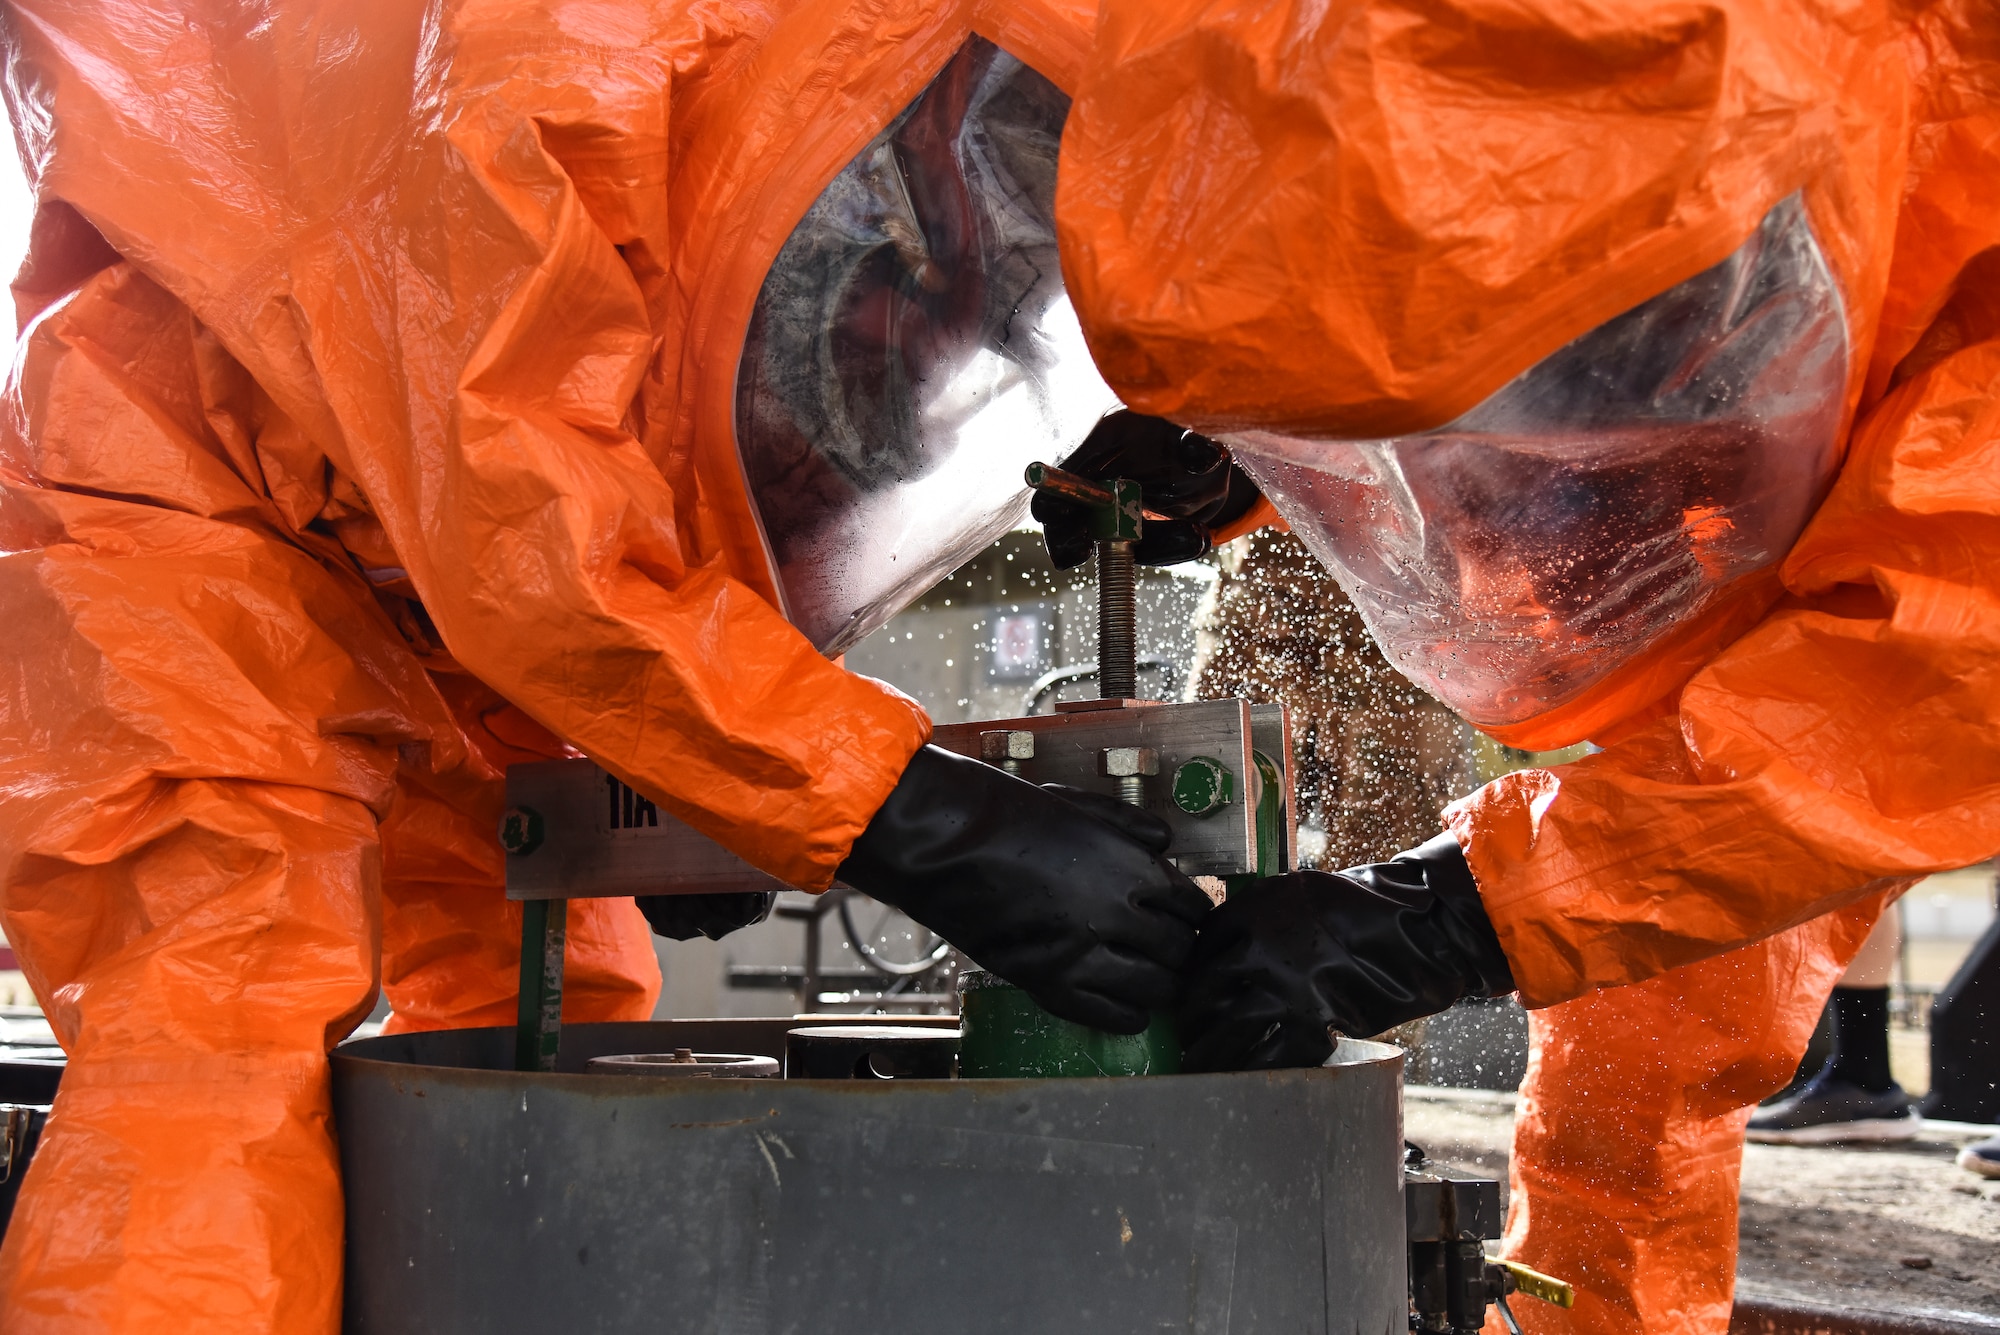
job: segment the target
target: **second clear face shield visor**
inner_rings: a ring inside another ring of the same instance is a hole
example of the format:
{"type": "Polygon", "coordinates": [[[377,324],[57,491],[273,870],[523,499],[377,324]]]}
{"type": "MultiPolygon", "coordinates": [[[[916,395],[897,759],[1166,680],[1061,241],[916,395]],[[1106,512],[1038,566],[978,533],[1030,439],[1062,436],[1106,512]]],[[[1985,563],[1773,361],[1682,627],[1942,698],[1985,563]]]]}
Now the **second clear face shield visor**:
{"type": "Polygon", "coordinates": [[[739,451],[790,619],[825,654],[841,653],[1026,515],[1025,465],[1066,455],[1118,401],[1096,371],[1063,287],[1053,226],[1057,150],[1070,101],[1054,84],[989,42],[975,37],[958,52],[919,97],[841,171],[799,222],[763,281],[738,369],[735,419],[739,451]]]}
{"type": "Polygon", "coordinates": [[[1226,437],[1238,459],[1313,552],[1335,572],[1392,663],[1477,725],[1513,726],[1566,704],[1692,622],[1743,581],[1782,562],[1835,475],[1850,348],[1840,295],[1797,198],[1781,203],[1732,257],[1574,341],[1526,371],[1460,419],[1429,433],[1384,440],[1309,440],[1256,430],[1226,437]]]}

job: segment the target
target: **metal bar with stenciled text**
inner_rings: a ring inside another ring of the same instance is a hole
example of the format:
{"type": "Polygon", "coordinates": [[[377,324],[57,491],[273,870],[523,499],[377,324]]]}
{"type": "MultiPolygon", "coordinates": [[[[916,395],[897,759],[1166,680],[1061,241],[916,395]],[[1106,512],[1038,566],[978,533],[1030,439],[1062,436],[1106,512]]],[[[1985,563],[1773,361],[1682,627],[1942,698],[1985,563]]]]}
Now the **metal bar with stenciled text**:
{"type": "MultiPolygon", "coordinates": [[[[1157,755],[1158,774],[1143,785],[1143,807],[1166,820],[1173,832],[1172,859],[1188,875],[1230,876],[1256,869],[1254,802],[1247,800],[1253,749],[1264,750],[1291,781],[1281,708],[1223,700],[1086,710],[939,726],[933,740],[940,747],[977,759],[981,733],[1004,731],[1033,733],[1034,757],[1021,763],[1022,778],[1116,793],[1115,781],[1102,776],[1099,759],[1108,749],[1144,747],[1157,755]],[[1172,775],[1197,756],[1219,761],[1238,775],[1241,797],[1211,812],[1192,814],[1174,805],[1172,775]]],[[[521,900],[779,889],[782,884],[700,833],[586,758],[512,766],[507,774],[507,896],[521,900]]],[[[1284,807],[1284,863],[1291,864],[1295,815],[1288,790],[1284,807]]]]}

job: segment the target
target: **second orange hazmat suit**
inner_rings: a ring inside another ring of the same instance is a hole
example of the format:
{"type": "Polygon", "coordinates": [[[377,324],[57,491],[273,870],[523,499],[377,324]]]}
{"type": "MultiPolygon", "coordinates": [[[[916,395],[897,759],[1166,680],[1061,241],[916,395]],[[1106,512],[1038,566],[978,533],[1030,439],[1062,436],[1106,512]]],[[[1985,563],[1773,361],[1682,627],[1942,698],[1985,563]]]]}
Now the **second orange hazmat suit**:
{"type": "Polygon", "coordinates": [[[1993,6],[1502,0],[1261,6],[1233,0],[1108,0],[1065,140],[1060,205],[1069,281],[1099,366],[1127,403],[1223,438],[1363,607],[1393,660],[1498,738],[1537,750],[1594,738],[1606,749],[1576,764],[1502,778],[1447,814],[1532,1016],[1533,1051],[1516,1136],[1508,1252],[1578,1284],[1575,1311],[1519,1305],[1537,1331],[1722,1332],[1730,1318],[1742,1129],[1751,1104],[1789,1078],[1826,994],[1887,896],[1919,874],[1977,863],[2000,850],[2000,22],[1993,6]]]}

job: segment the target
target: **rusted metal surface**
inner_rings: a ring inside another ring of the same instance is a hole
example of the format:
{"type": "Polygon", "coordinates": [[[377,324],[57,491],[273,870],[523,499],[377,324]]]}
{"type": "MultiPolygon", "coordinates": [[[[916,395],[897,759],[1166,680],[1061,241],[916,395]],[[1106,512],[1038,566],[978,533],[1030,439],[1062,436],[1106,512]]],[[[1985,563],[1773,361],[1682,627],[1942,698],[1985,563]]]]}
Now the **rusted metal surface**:
{"type": "Polygon", "coordinates": [[[1016,1335],[1087,1330],[1393,1335],[1407,1324],[1398,1053],[1379,1045],[1349,1045],[1343,1065],[1303,1071],[1104,1080],[679,1081],[571,1075],[594,1055],[679,1048],[778,1055],[794,1022],[748,1020],[567,1027],[558,1074],[512,1072],[511,1031],[500,1029],[392,1036],[344,1045],[334,1056],[335,1104],[348,1207],[346,1331],[436,1335],[509,1329],[840,1335],[947,1329],[958,1335],[1016,1335]]]}

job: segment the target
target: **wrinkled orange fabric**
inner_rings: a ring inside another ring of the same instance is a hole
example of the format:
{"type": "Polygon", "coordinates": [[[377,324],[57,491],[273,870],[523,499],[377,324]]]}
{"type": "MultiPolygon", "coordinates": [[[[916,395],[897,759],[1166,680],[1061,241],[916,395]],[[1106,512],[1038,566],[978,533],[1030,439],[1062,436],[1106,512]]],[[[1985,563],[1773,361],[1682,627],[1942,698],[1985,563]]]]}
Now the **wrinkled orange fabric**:
{"type": "MultiPolygon", "coordinates": [[[[761,868],[804,888],[822,888],[930,728],[911,700],[825,660],[785,622],[734,449],[732,382],[752,304],[770,260],[819,190],[976,31],[1068,87],[1081,70],[1093,8],[1054,0],[704,5],[279,0],[233,7],[26,0],[5,14],[6,96],[41,207],[16,298],[25,333],[0,446],[0,727],[0,918],[73,1061],[0,1257],[0,1327],[12,1331],[333,1330],[339,1321],[340,1205],[324,1054],[369,1008],[379,972],[401,1028],[505,1022],[513,1015],[520,915],[502,901],[494,826],[504,765],[573,745],[761,868]]],[[[573,906],[564,1014],[573,1021],[645,1016],[659,986],[648,934],[629,900],[573,906]]]]}
{"type": "MultiPolygon", "coordinates": [[[[1882,907],[1881,895],[1861,902],[1735,951],[1529,1013],[1531,1052],[1514,1133],[1505,1254],[1576,1286],[1576,1306],[1568,1312],[1520,1297],[1510,1305],[1525,1329],[1544,1335],[1578,1332],[1726,1331],[1733,1303],[1743,1132],[1754,1103],[1792,1078],[1825,998],[1882,907]]],[[[1505,1326],[1494,1311],[1485,1335],[1504,1335],[1505,1326]]]]}
{"type": "Polygon", "coordinates": [[[1441,426],[1556,348],[1723,258],[1778,201],[1800,192],[1845,302],[1853,353],[1846,457],[1831,494],[1756,603],[1730,605],[1520,741],[1601,740],[1608,749],[1576,764],[1507,776],[1448,812],[1530,1007],[1536,1047],[1517,1136],[1512,1249],[1586,1289],[1575,1313],[1520,1306],[1542,1331],[1721,1331],[1727,1323],[1742,1108],[1782,1084],[1840,967],[1893,887],[2000,851],[2000,224],[2000,15],[1990,3],[1821,7],[1714,0],[1685,5],[1458,0],[1422,8],[1354,0],[1303,9],[1211,0],[1108,0],[1067,131],[1058,203],[1070,288],[1099,366],[1127,403],[1213,433],[1253,426],[1305,436],[1364,438],[1441,426]]]}
{"type": "MultiPolygon", "coordinates": [[[[564,754],[561,744],[482,683],[463,673],[433,670],[432,679],[459,724],[468,751],[466,762],[440,774],[404,767],[388,815],[380,822],[384,887],[381,934],[382,986],[393,1007],[384,1032],[509,1025],[517,1019],[522,907],[504,900],[504,856],[494,837],[504,805],[505,766],[564,754]]],[[[651,933],[628,900],[587,899],[567,907],[563,1007],[575,1020],[650,1019],[661,983],[651,933]]]]}
{"type": "MultiPolygon", "coordinates": [[[[341,1211],[324,1054],[373,1004],[379,968],[399,1028],[508,1022],[514,1013],[521,917],[505,897],[494,827],[502,800],[499,763],[555,750],[502,751],[474,713],[455,721],[452,702],[509,708],[439,654],[418,654],[331,540],[283,532],[244,446],[282,428],[222,348],[160,287],[120,262],[98,272],[34,326],[22,355],[17,403],[29,419],[0,446],[0,544],[29,549],[0,559],[0,613],[8,678],[0,778],[5,926],[71,1059],[54,1115],[0,1252],[0,1325],[11,1331],[185,1328],[192,1316],[217,1328],[322,1329],[338,1285],[341,1211]]],[[[647,1018],[660,985],[649,933],[631,901],[588,901],[572,927],[565,1015],[575,1021],[647,1018]]]]}

